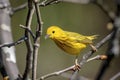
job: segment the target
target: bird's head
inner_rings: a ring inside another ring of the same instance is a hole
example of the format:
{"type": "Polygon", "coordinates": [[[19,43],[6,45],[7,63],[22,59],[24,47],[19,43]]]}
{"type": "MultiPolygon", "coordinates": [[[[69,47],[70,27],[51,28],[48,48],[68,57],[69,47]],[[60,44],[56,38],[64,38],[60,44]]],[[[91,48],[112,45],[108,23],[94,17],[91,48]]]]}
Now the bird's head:
{"type": "Polygon", "coordinates": [[[49,38],[48,37],[52,39],[54,39],[60,37],[64,32],[62,29],[57,26],[50,26],[47,30],[45,38],[49,38]]]}

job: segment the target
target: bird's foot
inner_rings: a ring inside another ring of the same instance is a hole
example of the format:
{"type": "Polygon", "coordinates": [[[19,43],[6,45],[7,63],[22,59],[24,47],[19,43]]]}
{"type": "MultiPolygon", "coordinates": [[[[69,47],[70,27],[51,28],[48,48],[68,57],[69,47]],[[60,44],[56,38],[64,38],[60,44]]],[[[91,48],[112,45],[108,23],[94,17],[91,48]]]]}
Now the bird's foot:
{"type": "Polygon", "coordinates": [[[97,52],[97,48],[91,44],[90,45],[91,47],[94,52],[97,52]]]}
{"type": "Polygon", "coordinates": [[[79,64],[75,64],[73,70],[74,71],[78,70],[78,72],[81,68],[79,64]]]}

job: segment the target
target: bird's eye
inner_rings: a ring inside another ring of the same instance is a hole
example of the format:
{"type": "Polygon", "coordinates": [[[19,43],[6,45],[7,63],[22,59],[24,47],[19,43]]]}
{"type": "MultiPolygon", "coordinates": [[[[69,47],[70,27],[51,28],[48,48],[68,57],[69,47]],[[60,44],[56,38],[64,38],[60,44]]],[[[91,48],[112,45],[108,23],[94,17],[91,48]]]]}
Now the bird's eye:
{"type": "Polygon", "coordinates": [[[52,31],[52,33],[55,33],[55,31],[52,31]]]}

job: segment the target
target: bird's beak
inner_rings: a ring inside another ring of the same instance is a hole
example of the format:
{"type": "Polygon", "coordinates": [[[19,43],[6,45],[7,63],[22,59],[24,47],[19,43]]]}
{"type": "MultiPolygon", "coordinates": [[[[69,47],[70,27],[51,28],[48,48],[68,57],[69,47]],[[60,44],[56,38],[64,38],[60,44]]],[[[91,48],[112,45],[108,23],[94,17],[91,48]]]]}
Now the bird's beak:
{"type": "Polygon", "coordinates": [[[49,38],[50,35],[46,34],[45,37],[45,39],[49,38]]]}

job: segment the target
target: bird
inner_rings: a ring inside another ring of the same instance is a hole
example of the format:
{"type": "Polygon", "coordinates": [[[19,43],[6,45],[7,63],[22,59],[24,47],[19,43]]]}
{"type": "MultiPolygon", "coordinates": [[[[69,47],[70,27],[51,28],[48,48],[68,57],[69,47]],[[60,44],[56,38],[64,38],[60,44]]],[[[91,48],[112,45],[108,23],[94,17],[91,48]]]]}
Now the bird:
{"type": "Polygon", "coordinates": [[[48,26],[46,33],[45,38],[49,38],[53,40],[58,47],[67,53],[71,55],[75,55],[76,56],[75,59],[75,69],[79,69],[80,67],[79,63],[78,62],[78,56],[82,50],[86,48],[88,44],[89,45],[90,45],[93,50],[93,51],[97,51],[97,50],[93,44],[92,44],[94,39],[96,39],[98,35],[87,36],[74,32],[66,31],[61,28],[58,26],[50,26],[49,28],[48,26]]]}

